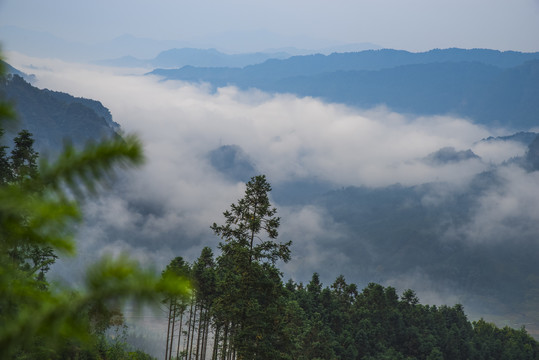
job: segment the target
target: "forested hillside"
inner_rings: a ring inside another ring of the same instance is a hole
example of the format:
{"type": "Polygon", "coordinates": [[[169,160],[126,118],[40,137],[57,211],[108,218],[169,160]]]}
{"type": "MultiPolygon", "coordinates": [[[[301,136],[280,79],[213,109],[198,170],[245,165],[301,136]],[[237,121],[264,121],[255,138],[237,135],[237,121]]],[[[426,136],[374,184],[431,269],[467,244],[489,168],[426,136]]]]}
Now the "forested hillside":
{"type": "Polygon", "coordinates": [[[285,285],[277,265],[279,260],[290,261],[290,243],[277,242],[279,220],[267,197],[271,189],[264,176],[255,176],[246,185],[245,196],[223,213],[224,225],[212,224],[212,230],[224,240],[218,245],[219,253],[215,259],[211,248],[204,248],[199,258],[191,265],[181,257],[174,258],[163,273],[164,278],[172,274],[189,277],[194,285],[192,297],[166,297],[163,301],[168,313],[168,325],[166,333],[165,359],[181,358],[192,359],[458,359],[539,359],[539,344],[522,329],[500,328],[483,320],[469,322],[462,305],[444,306],[422,305],[413,290],[406,290],[399,297],[394,288],[371,283],[360,291],[357,285],[347,283],[344,276],[340,276],[329,286],[323,286],[317,273],[313,273],[311,281],[305,284],[289,280],[285,285]]]}
{"type": "Polygon", "coordinates": [[[74,97],[68,94],[34,87],[17,74],[13,74],[2,80],[0,84],[0,91],[9,102],[13,103],[17,115],[18,121],[15,125],[6,127],[7,136],[14,136],[20,129],[26,129],[37,135],[35,147],[41,153],[47,152],[55,156],[61,151],[64,141],[68,140],[80,148],[87,142],[91,140],[95,141],[105,138],[117,137],[116,131],[120,126],[113,121],[109,110],[104,107],[99,101],[74,97]]]}
{"type": "Polygon", "coordinates": [[[151,270],[142,269],[135,261],[126,258],[103,258],[92,268],[87,270],[85,282],[76,287],[61,286],[48,281],[47,274],[59,256],[75,255],[75,244],[73,236],[75,226],[81,219],[81,205],[85,198],[108,180],[118,165],[125,167],[141,164],[143,151],[137,139],[131,136],[86,145],[82,151],[68,144],[53,162],[38,161],[39,154],[34,149],[34,138],[28,130],[22,130],[11,140],[2,138],[5,134],[3,126],[14,121],[12,108],[2,98],[0,102],[0,138],[10,146],[0,145],[0,294],[0,359],[148,359],[149,356],[139,351],[129,351],[122,342],[121,331],[123,323],[122,304],[127,298],[140,304],[144,301],[154,303],[161,293],[174,294],[187,294],[188,290],[186,281],[181,279],[158,279],[151,270]],[[114,329],[116,337],[109,337],[106,331],[114,329]]]}

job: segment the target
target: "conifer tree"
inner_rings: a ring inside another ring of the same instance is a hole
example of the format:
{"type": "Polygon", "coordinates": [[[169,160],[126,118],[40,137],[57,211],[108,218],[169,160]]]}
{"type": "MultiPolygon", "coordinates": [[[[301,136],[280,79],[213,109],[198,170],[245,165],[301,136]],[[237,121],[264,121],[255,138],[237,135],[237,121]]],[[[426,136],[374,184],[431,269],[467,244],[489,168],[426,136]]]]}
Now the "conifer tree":
{"type": "MultiPolygon", "coordinates": [[[[0,146],[0,185],[6,184],[11,178],[11,168],[8,156],[6,150],[9,146],[1,145],[0,146]]],[[[2,138],[6,131],[2,128],[0,128],[0,145],[2,142],[2,138]]]]}
{"type": "Polygon", "coordinates": [[[34,140],[31,133],[27,130],[23,130],[19,132],[18,136],[14,138],[14,147],[11,153],[11,158],[10,156],[11,164],[12,178],[16,181],[20,182],[30,178],[32,179],[36,177],[38,173],[37,159],[39,154],[33,149],[34,140]]]}
{"type": "MultiPolygon", "coordinates": [[[[189,299],[185,294],[167,294],[162,302],[165,306],[165,310],[167,314],[167,333],[165,355],[165,360],[172,359],[172,355],[175,349],[178,357],[180,346],[182,331],[183,315],[185,312],[188,305],[189,299]],[[176,347],[174,347],[175,327],[177,322],[179,326],[176,347]]],[[[191,270],[189,264],[181,257],[176,257],[166,267],[162,274],[162,278],[178,279],[180,281],[184,281],[189,278],[191,270]]]]}
{"type": "Polygon", "coordinates": [[[224,337],[231,337],[232,348],[228,348],[227,339],[223,339],[223,359],[227,352],[237,353],[239,359],[275,358],[275,348],[272,344],[272,338],[280,335],[273,333],[271,325],[281,313],[278,304],[283,288],[281,281],[281,274],[274,264],[279,260],[287,262],[290,258],[290,248],[291,242],[283,243],[276,242],[280,220],[276,215],[277,210],[271,206],[268,195],[272,188],[263,174],[254,177],[246,184],[245,196],[224,213],[225,225],[212,224],[211,228],[224,242],[218,245],[222,252],[218,259],[219,270],[217,307],[220,322],[224,324],[224,337]]]}

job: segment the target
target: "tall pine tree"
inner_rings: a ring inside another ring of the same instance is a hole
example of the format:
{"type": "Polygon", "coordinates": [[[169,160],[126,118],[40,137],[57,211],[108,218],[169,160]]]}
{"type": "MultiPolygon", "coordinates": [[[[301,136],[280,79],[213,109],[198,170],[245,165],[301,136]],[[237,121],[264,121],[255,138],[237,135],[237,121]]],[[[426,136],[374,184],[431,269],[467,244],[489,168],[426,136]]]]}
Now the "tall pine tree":
{"type": "Polygon", "coordinates": [[[219,275],[217,282],[219,296],[216,300],[216,308],[220,315],[219,322],[223,324],[224,333],[227,338],[223,340],[223,359],[230,350],[239,359],[276,358],[275,337],[280,335],[273,325],[279,322],[278,317],[282,315],[279,299],[282,295],[283,289],[280,273],[275,264],[279,260],[287,262],[290,258],[290,248],[291,242],[281,243],[276,242],[280,220],[276,215],[276,209],[271,205],[268,195],[272,188],[264,175],[254,177],[246,184],[245,196],[224,213],[225,225],[212,224],[211,229],[225,241],[218,246],[222,252],[218,259],[219,275]],[[231,348],[227,343],[229,336],[231,348]]]}

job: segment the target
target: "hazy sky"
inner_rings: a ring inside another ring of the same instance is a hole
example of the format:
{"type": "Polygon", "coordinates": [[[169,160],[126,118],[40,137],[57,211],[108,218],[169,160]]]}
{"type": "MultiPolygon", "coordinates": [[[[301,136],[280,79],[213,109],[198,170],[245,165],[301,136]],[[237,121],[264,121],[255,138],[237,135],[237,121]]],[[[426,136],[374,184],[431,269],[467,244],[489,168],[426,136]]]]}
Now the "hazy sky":
{"type": "Polygon", "coordinates": [[[193,1],[171,0],[104,0],[84,1],[62,0],[0,0],[0,26],[9,25],[47,32],[67,39],[88,42],[105,41],[124,34],[164,40],[181,40],[218,46],[228,35],[236,40],[236,50],[249,47],[253,47],[253,38],[260,38],[259,46],[269,45],[274,46],[276,41],[266,42],[270,35],[275,39],[287,39],[283,46],[309,47],[364,42],[370,42],[386,47],[418,51],[439,47],[490,48],[504,50],[539,51],[539,0],[359,0],[227,0],[205,0],[193,1]]]}

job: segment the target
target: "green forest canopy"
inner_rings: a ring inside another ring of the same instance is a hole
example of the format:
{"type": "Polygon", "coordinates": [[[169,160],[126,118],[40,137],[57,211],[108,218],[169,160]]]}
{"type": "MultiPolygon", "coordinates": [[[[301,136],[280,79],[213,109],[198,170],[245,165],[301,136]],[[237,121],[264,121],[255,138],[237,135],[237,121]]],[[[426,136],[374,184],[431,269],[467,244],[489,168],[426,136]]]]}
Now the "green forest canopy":
{"type": "Polygon", "coordinates": [[[446,306],[422,305],[413,290],[406,290],[400,297],[394,288],[371,283],[360,292],[356,284],[348,284],[343,276],[339,276],[330,287],[322,287],[318,273],[314,273],[310,282],[305,285],[290,280],[284,284],[276,262],[290,260],[289,243],[277,243],[279,219],[267,196],[271,188],[264,175],[254,176],[247,184],[244,197],[224,212],[224,224],[210,226],[221,239],[216,259],[210,247],[203,248],[200,257],[191,265],[180,256],[173,259],[162,275],[175,274],[189,277],[194,287],[191,297],[166,297],[163,301],[168,311],[165,358],[212,359],[487,359],[539,359],[539,344],[522,328],[517,330],[507,327],[501,329],[483,320],[469,322],[462,305],[446,306]]]}

